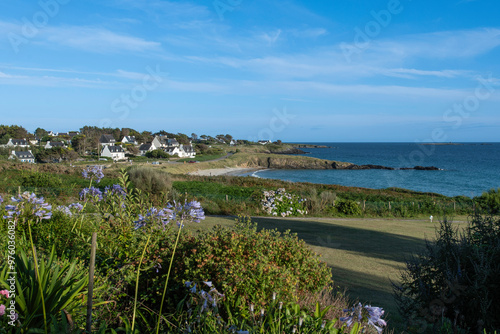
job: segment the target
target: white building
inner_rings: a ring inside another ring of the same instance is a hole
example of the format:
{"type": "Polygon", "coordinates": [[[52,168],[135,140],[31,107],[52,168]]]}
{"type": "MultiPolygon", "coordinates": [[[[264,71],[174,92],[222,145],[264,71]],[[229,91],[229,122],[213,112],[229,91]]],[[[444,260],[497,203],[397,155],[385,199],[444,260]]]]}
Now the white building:
{"type": "Polygon", "coordinates": [[[8,147],[28,147],[29,145],[26,139],[14,139],[10,138],[6,145],[8,147]]]}
{"type": "Polygon", "coordinates": [[[12,151],[11,155],[10,155],[9,159],[16,159],[22,162],[34,163],[35,162],[35,158],[30,150],[26,151],[12,151]]]}
{"type": "Polygon", "coordinates": [[[120,160],[124,160],[125,158],[125,152],[121,146],[115,146],[107,145],[102,149],[101,156],[103,157],[107,157],[111,158],[115,161],[120,160]]]}

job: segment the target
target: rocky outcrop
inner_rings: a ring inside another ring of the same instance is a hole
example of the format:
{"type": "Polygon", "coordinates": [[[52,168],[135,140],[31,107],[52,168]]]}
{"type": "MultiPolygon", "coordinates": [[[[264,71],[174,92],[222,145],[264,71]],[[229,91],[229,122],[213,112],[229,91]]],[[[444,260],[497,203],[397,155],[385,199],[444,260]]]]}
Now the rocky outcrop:
{"type": "MultiPolygon", "coordinates": [[[[368,164],[364,165],[357,165],[352,163],[326,160],[309,157],[281,156],[275,156],[264,155],[260,156],[255,156],[248,160],[245,166],[252,167],[261,167],[273,169],[328,169],[351,170],[366,170],[370,169],[389,170],[395,170],[398,168],[389,167],[385,166],[368,164]]],[[[428,167],[418,166],[414,166],[416,167],[403,168],[399,168],[403,170],[439,170],[439,168],[432,166],[428,167]]]]}

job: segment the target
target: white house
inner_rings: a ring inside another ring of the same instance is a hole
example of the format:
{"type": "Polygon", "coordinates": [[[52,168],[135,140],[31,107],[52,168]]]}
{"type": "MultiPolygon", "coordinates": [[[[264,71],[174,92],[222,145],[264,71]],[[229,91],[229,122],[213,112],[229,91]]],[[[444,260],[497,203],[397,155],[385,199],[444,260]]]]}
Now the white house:
{"type": "Polygon", "coordinates": [[[26,139],[13,139],[11,138],[6,145],[8,147],[28,147],[29,145],[26,139]]]}
{"type": "Polygon", "coordinates": [[[148,144],[144,144],[140,145],[139,149],[140,153],[141,156],[145,156],[146,153],[155,149],[153,145],[150,143],[146,143],[148,144]]]}
{"type": "Polygon", "coordinates": [[[195,151],[191,145],[183,145],[181,144],[179,148],[180,151],[179,156],[180,157],[194,158],[196,156],[196,152],[195,151]]]}
{"type": "Polygon", "coordinates": [[[273,143],[270,141],[272,140],[259,140],[258,143],[264,145],[273,143]]]}
{"type": "Polygon", "coordinates": [[[115,161],[120,160],[124,160],[125,158],[125,152],[121,146],[117,146],[107,145],[102,149],[101,156],[103,157],[107,157],[111,158],[115,161]]]}
{"type": "Polygon", "coordinates": [[[176,139],[171,138],[167,138],[166,136],[161,135],[159,136],[155,136],[154,141],[153,139],[152,145],[157,148],[156,149],[160,148],[173,147],[179,147],[179,145],[180,145],[176,139]]]}
{"type": "Polygon", "coordinates": [[[66,148],[66,147],[63,142],[57,141],[48,141],[44,147],[46,149],[57,148],[55,147],[62,148],[66,148]]]}
{"type": "Polygon", "coordinates": [[[10,155],[9,159],[16,159],[22,162],[34,163],[35,162],[35,158],[30,150],[26,151],[12,151],[11,155],[10,155]]]}
{"type": "Polygon", "coordinates": [[[102,147],[109,145],[114,145],[116,141],[113,136],[113,135],[108,134],[104,134],[100,137],[99,141],[100,145],[104,146],[102,147]]]}
{"type": "Polygon", "coordinates": [[[135,136],[124,136],[122,140],[120,141],[124,144],[131,144],[136,145],[138,144],[136,138],[135,140],[135,136]]]}
{"type": "Polygon", "coordinates": [[[183,151],[180,150],[179,147],[168,147],[163,149],[166,153],[172,156],[176,155],[180,157],[183,157],[183,151]]]}

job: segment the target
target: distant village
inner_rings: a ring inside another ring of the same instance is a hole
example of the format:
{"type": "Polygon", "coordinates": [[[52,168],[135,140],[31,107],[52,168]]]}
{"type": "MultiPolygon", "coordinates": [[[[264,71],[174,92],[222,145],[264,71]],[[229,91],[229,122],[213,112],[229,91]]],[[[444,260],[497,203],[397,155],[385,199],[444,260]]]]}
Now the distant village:
{"type": "MultiPolygon", "coordinates": [[[[214,154],[215,149],[211,145],[222,144],[233,146],[240,144],[254,144],[245,140],[235,140],[230,134],[213,136],[203,135],[199,136],[194,133],[190,136],[180,133],[175,134],[162,131],[153,134],[147,131],[139,132],[129,128],[120,129],[102,128],[85,126],[78,131],[59,133],[38,128],[34,133],[30,133],[20,126],[10,126],[0,125],[0,145],[3,149],[3,154],[8,155],[8,159],[29,163],[42,162],[56,162],[82,160],[89,157],[102,160],[125,161],[138,157],[145,157],[153,159],[163,159],[172,157],[194,159],[197,153],[206,154],[214,154]]],[[[271,141],[259,141],[260,144],[267,144],[271,141]]]]}

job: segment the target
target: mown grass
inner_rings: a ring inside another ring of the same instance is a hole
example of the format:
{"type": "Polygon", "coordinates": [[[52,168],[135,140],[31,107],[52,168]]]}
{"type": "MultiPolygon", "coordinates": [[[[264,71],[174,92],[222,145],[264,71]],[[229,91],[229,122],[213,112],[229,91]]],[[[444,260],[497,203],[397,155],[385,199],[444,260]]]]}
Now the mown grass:
{"type": "MultiPolygon", "coordinates": [[[[404,269],[404,262],[412,253],[423,249],[426,239],[434,240],[436,227],[440,224],[435,220],[433,224],[426,220],[373,219],[295,218],[266,218],[256,217],[251,220],[258,223],[259,228],[276,229],[283,231],[289,229],[306,242],[331,268],[335,284],[343,288],[347,288],[350,299],[382,307],[386,310],[386,318],[389,322],[390,327],[398,332],[402,319],[398,312],[392,295],[391,280],[397,281],[401,270],[404,269]]],[[[234,224],[234,217],[208,217],[202,224],[190,226],[194,229],[208,229],[218,224],[229,227],[234,224]]],[[[456,226],[463,227],[467,223],[463,221],[456,221],[456,226]]]]}

